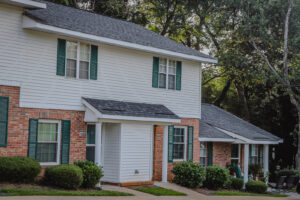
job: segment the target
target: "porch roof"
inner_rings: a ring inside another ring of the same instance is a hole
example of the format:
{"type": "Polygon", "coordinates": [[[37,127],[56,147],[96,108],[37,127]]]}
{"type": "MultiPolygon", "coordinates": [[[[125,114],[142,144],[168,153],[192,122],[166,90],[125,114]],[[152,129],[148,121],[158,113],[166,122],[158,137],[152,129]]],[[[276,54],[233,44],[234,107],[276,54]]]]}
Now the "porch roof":
{"type": "Polygon", "coordinates": [[[233,138],[237,143],[237,139],[246,143],[262,143],[260,144],[268,143],[272,143],[276,144],[277,143],[282,142],[282,139],[250,123],[245,121],[238,117],[216,106],[209,104],[202,104],[202,114],[199,126],[200,126],[200,130],[199,137],[202,138],[219,138],[224,139],[224,141],[228,140],[228,137],[233,138]]]}

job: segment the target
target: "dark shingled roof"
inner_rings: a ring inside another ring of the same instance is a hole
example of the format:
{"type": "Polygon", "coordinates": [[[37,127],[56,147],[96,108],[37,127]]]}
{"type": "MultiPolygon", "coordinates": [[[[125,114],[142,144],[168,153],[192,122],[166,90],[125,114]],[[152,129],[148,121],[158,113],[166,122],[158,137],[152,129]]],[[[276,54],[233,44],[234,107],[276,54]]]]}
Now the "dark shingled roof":
{"type": "MultiPolygon", "coordinates": [[[[212,126],[217,127],[224,130],[229,131],[236,134],[252,140],[261,141],[277,141],[281,140],[280,138],[252,124],[247,122],[236,116],[220,108],[210,104],[202,104],[202,109],[201,114],[202,112],[201,120],[202,122],[212,126]]],[[[202,127],[200,127],[201,131],[202,127]]]]}
{"type": "Polygon", "coordinates": [[[44,24],[66,29],[89,34],[123,41],[143,45],[176,52],[205,58],[214,59],[214,58],[210,56],[183,45],[175,41],[162,36],[133,23],[97,14],[86,11],[65,6],[41,0],[39,1],[47,4],[47,9],[27,10],[25,11],[25,15],[39,22],[44,24]]]}
{"type": "Polygon", "coordinates": [[[114,115],[130,116],[139,117],[162,118],[177,119],[181,119],[166,107],[164,105],[139,103],[127,102],[111,100],[105,100],[86,98],[82,98],[101,113],[103,114],[114,115]]]}
{"type": "Polygon", "coordinates": [[[208,138],[217,138],[230,139],[234,139],[234,138],[228,135],[216,128],[206,123],[201,120],[199,122],[199,137],[208,138]]]}

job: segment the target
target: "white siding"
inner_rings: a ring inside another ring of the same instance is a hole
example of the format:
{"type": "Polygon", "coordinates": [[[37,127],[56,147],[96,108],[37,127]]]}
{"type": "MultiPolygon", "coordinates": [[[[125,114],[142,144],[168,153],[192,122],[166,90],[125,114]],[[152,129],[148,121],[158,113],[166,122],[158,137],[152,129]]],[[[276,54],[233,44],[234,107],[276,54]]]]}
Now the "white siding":
{"type": "Polygon", "coordinates": [[[21,86],[20,105],[24,107],[49,108],[83,110],[81,103],[81,96],[103,99],[108,99],[150,103],[157,103],[165,105],[181,117],[200,117],[200,63],[193,62],[182,60],[182,91],[152,88],[152,65],[153,57],[158,55],[101,44],[99,44],[99,51],[98,80],[77,80],[56,76],[56,67],[57,35],[22,29],[22,10],[17,10],[7,6],[0,5],[0,81],[12,81],[19,82],[21,86]]]}
{"type": "Polygon", "coordinates": [[[103,129],[103,144],[102,142],[103,148],[103,169],[104,175],[102,179],[100,180],[105,181],[119,183],[120,169],[120,138],[120,124],[106,124],[105,122],[103,129]]]}
{"type": "Polygon", "coordinates": [[[152,180],[152,164],[153,166],[152,157],[153,125],[134,124],[130,124],[122,123],[121,126],[121,157],[120,182],[148,181],[152,180]],[[138,170],[139,174],[135,174],[136,170],[138,170]]]}

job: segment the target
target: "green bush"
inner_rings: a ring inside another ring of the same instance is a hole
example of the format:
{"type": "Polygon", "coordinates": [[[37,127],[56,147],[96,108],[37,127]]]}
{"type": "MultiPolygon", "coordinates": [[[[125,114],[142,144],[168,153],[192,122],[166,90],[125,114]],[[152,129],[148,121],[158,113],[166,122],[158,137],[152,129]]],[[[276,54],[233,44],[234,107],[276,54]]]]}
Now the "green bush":
{"type": "Polygon", "coordinates": [[[255,176],[262,172],[262,168],[260,164],[250,164],[249,167],[248,171],[250,175],[251,174],[255,176]]]}
{"type": "Polygon", "coordinates": [[[231,180],[231,188],[232,188],[236,190],[241,190],[243,186],[243,179],[238,178],[234,178],[232,179],[231,180]]]}
{"type": "Polygon", "coordinates": [[[178,163],[175,163],[173,169],[172,168],[172,172],[174,175],[173,182],[180,185],[191,188],[194,188],[202,186],[202,184],[205,179],[205,168],[200,166],[200,165],[195,163],[189,162],[182,162],[178,163]]]}
{"type": "Polygon", "coordinates": [[[78,166],[72,165],[56,165],[58,166],[54,166],[46,168],[44,177],[43,182],[48,185],[62,188],[67,189],[76,189],[80,187],[83,181],[83,175],[82,171],[78,166]]]}
{"type": "Polygon", "coordinates": [[[24,183],[33,182],[34,180],[41,171],[41,167],[39,163],[35,160],[34,159],[22,156],[13,156],[9,157],[0,157],[0,181],[3,182],[13,182],[24,183]]]}
{"type": "Polygon", "coordinates": [[[206,167],[206,179],[203,185],[209,189],[218,189],[224,187],[224,185],[229,178],[229,174],[228,170],[219,166],[208,166],[210,167],[206,167]]]}
{"type": "Polygon", "coordinates": [[[246,190],[249,192],[258,193],[265,193],[267,190],[267,186],[264,182],[258,181],[249,181],[251,182],[247,182],[245,186],[246,186],[246,190]]]}
{"type": "Polygon", "coordinates": [[[81,187],[86,188],[94,188],[95,186],[100,180],[103,176],[102,170],[92,162],[88,161],[78,161],[74,163],[76,166],[80,167],[83,173],[83,181],[81,187]]]}

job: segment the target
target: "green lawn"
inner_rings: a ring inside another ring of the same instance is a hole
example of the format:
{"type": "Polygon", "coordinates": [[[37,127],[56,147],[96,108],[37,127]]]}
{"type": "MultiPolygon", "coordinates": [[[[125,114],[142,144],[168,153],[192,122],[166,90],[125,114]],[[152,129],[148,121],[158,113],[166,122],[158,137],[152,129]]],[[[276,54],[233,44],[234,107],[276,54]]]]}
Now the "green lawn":
{"type": "Polygon", "coordinates": [[[186,196],[186,194],[184,193],[178,192],[173,190],[160,187],[157,187],[154,186],[150,187],[139,187],[134,189],[141,192],[142,192],[151,194],[157,196],[186,196]]]}
{"type": "Polygon", "coordinates": [[[223,196],[258,196],[275,197],[287,197],[287,195],[281,194],[269,194],[267,193],[263,194],[255,193],[251,193],[235,191],[219,191],[211,193],[214,195],[223,196]]]}
{"type": "Polygon", "coordinates": [[[132,194],[114,191],[102,190],[90,192],[86,191],[75,191],[55,190],[49,190],[33,189],[13,188],[7,188],[3,189],[0,189],[0,197],[3,196],[34,196],[38,195],[49,196],[133,196],[132,194]]]}

